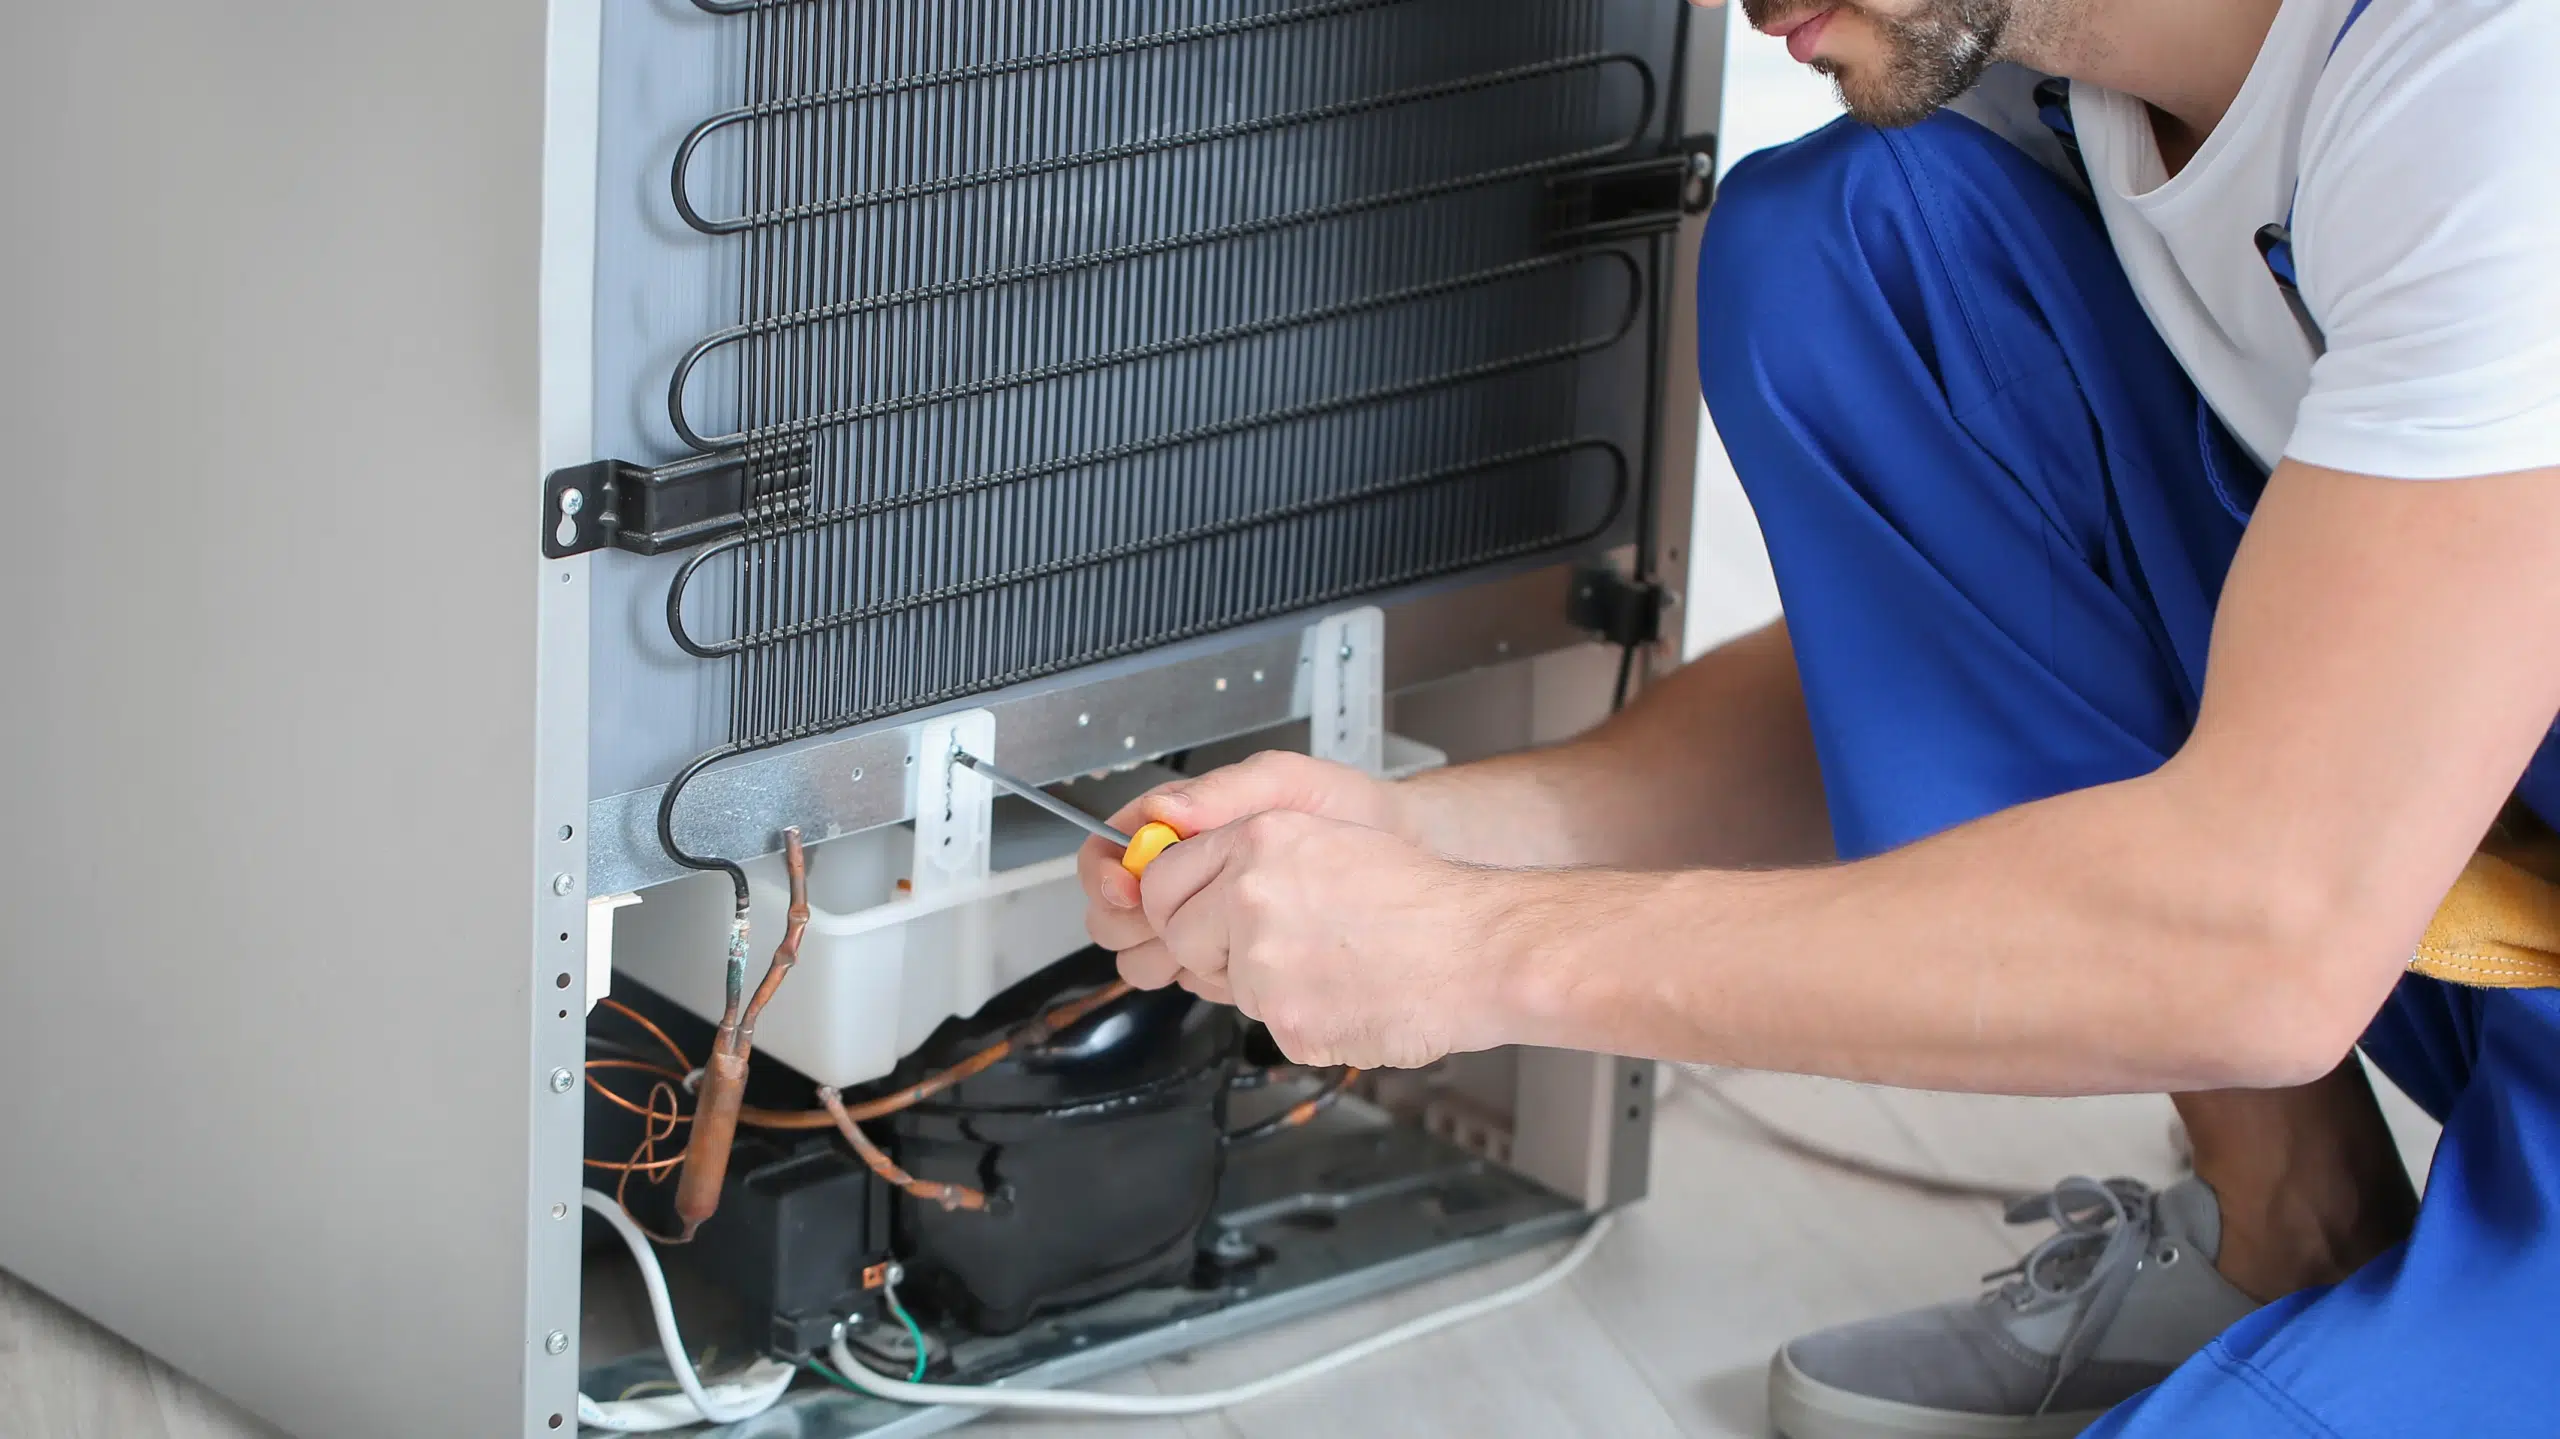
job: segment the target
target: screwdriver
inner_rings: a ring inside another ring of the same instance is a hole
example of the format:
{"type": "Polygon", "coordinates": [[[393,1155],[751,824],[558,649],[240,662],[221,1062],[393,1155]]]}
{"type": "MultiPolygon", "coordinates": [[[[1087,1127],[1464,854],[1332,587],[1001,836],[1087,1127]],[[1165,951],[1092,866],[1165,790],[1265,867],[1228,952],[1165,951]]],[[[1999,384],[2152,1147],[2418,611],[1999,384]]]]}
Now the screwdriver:
{"type": "Polygon", "coordinates": [[[1153,860],[1182,838],[1176,830],[1161,822],[1150,822],[1140,827],[1134,835],[1126,834],[1056,798],[1040,788],[1021,781],[966,752],[954,750],[953,761],[976,772],[998,787],[1124,850],[1122,865],[1132,876],[1141,876],[1153,860]]]}

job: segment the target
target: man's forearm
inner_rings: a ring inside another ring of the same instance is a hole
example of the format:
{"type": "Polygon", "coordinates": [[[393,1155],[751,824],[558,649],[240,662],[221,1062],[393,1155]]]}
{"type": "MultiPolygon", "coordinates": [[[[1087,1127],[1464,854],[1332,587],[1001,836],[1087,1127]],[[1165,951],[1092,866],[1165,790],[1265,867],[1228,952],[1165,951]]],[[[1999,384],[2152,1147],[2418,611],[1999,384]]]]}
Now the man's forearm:
{"type": "Polygon", "coordinates": [[[2251,876],[2266,872],[2213,834],[2221,818],[2168,783],[2148,778],[2024,806],[1870,861],[1786,872],[1503,874],[1491,947],[1504,991],[1502,1029],[1517,1042],[1864,1079],[1909,1086],[2011,1093],[2131,1092],[2289,1084],[2334,1065],[2397,975],[2397,958],[2356,915],[2309,926],[2251,876]]]}
{"type": "Polygon", "coordinates": [[[1451,858],[1512,867],[1603,865],[1639,869],[1702,865],[1738,868],[1818,862],[1833,852],[1818,770],[1788,636],[1782,623],[1733,641],[1683,667],[1594,732],[1564,744],[1425,775],[1398,787],[1415,838],[1451,858]]]}

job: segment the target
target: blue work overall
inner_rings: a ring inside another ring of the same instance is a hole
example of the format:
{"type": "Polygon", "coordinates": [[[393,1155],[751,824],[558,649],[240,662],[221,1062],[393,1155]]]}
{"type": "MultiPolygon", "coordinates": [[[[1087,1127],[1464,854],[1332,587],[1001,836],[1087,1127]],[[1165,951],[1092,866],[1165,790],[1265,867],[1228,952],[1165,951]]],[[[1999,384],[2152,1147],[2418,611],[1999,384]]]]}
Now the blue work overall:
{"type": "MultiPolygon", "coordinates": [[[[1785,604],[1841,853],[1862,857],[2025,802],[2148,773],[2179,748],[2195,720],[2215,604],[2263,475],[2219,423],[2148,322],[2091,207],[2057,177],[1972,120],[1946,113],[1905,131],[1842,123],[1736,165],[1711,216],[1701,261],[1699,348],[1705,397],[1761,523],[1785,604]]],[[[2090,1432],[2116,1437],[2560,1435],[2560,992],[2458,989],[2414,975],[2403,980],[2364,1036],[2364,1051],[2444,1127],[2414,1235],[2343,1282],[2269,1304],[2090,1432]]],[[[2560,745],[2544,746],[2520,791],[2545,820],[2560,822],[2560,745]]]]}

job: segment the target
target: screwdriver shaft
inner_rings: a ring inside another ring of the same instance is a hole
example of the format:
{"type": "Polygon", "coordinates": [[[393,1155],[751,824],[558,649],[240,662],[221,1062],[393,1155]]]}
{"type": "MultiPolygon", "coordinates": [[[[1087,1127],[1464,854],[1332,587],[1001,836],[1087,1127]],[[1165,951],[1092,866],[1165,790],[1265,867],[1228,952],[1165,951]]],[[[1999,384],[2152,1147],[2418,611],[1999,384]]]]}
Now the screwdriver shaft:
{"type": "Polygon", "coordinates": [[[1126,850],[1131,841],[1129,836],[1038,788],[997,769],[965,751],[953,751],[954,762],[977,772],[999,788],[1030,802],[1057,817],[1126,850]]]}

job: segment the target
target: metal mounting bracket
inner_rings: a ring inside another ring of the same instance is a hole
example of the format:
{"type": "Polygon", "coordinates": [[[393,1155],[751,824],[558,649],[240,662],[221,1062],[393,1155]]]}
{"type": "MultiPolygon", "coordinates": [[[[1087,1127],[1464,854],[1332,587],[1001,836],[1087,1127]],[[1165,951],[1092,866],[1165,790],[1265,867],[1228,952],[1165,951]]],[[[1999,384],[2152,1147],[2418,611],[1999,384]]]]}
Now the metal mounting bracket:
{"type": "Polygon", "coordinates": [[[1382,772],[1385,761],[1384,670],[1385,648],[1385,616],[1377,607],[1366,607],[1323,618],[1308,633],[1306,662],[1311,666],[1310,753],[1318,758],[1339,762],[1375,775],[1382,772]]]}
{"type": "Polygon", "coordinates": [[[1547,181],[1549,207],[1547,243],[1551,248],[1569,248],[1673,231],[1685,217],[1703,212],[1711,202],[1715,178],[1714,137],[1701,135],[1678,143],[1669,153],[1646,159],[1595,166],[1559,174],[1547,181]]]}
{"type": "Polygon", "coordinates": [[[654,468],[608,459],[558,470],[546,479],[541,547],[546,558],[559,559],[610,546],[645,556],[692,546],[737,533],[755,519],[806,508],[811,490],[806,444],[796,443],[759,452],[740,448],[693,456],[654,468]]]}
{"type": "Polygon", "coordinates": [[[978,773],[954,762],[953,755],[961,751],[980,756],[994,755],[995,719],[991,711],[976,709],[935,718],[915,726],[911,762],[916,842],[911,884],[919,899],[941,890],[982,887],[990,872],[994,787],[978,773]]]}

